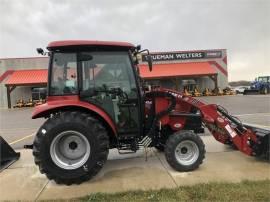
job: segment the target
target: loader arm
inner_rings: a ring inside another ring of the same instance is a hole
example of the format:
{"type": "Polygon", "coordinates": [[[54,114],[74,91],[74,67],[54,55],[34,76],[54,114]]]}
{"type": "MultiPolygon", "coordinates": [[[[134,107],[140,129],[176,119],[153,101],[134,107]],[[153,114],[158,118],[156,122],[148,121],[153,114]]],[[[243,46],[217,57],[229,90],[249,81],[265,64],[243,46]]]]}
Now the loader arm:
{"type": "Polygon", "coordinates": [[[247,125],[242,124],[240,120],[233,116],[228,113],[224,107],[214,104],[206,104],[190,96],[186,96],[176,91],[162,88],[159,88],[154,90],[163,91],[173,94],[172,95],[176,98],[176,102],[184,102],[189,105],[199,110],[201,114],[202,120],[204,124],[209,130],[216,140],[224,144],[229,144],[233,145],[240,151],[248,155],[253,156],[265,156],[269,161],[269,145],[270,131],[268,130],[258,128],[247,125]]]}

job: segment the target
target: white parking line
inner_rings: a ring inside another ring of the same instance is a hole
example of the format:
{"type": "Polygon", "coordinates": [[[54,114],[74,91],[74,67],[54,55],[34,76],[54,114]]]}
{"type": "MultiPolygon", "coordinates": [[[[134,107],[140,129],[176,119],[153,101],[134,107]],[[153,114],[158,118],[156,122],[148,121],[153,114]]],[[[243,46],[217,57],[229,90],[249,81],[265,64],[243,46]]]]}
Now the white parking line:
{"type": "Polygon", "coordinates": [[[11,145],[12,145],[19,142],[34,136],[35,134],[34,132],[33,134],[25,136],[26,137],[21,138],[10,143],[8,144],[11,145]]]}
{"type": "Polygon", "coordinates": [[[270,131],[270,125],[265,125],[250,123],[244,122],[244,124],[245,124],[256,127],[261,128],[269,129],[270,131]]]}
{"type": "Polygon", "coordinates": [[[7,132],[13,130],[21,131],[24,130],[32,131],[33,130],[38,130],[35,128],[1,128],[0,131],[0,133],[6,132],[7,130],[7,132]]]}
{"type": "Polygon", "coordinates": [[[256,113],[252,114],[237,114],[233,116],[250,116],[255,115],[268,116],[270,115],[270,113],[256,113]]]}

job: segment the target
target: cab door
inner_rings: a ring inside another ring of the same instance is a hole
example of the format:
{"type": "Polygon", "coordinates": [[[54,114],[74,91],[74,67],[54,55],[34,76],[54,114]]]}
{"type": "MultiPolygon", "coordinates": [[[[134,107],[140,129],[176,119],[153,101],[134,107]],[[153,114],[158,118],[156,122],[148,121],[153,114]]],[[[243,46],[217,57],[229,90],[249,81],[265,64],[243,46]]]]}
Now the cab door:
{"type": "Polygon", "coordinates": [[[81,70],[82,78],[82,82],[81,99],[101,107],[114,121],[117,127],[118,135],[125,134],[139,135],[142,128],[141,127],[139,113],[140,115],[140,105],[138,91],[133,68],[130,60],[129,53],[126,51],[113,52],[107,51],[99,52],[82,52],[81,55],[88,55],[89,60],[83,61],[79,61],[79,66],[81,70]]]}

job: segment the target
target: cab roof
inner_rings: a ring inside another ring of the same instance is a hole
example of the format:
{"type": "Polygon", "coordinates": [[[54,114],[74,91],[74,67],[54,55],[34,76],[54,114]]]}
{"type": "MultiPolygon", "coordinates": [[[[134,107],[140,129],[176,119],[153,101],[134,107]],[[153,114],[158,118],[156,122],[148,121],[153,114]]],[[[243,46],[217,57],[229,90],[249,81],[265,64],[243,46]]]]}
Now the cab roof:
{"type": "Polygon", "coordinates": [[[48,44],[47,49],[49,50],[58,48],[71,47],[98,47],[96,46],[103,47],[115,47],[130,48],[134,47],[134,45],[130,43],[126,42],[107,41],[103,41],[85,40],[65,40],[63,41],[54,41],[48,44]]]}

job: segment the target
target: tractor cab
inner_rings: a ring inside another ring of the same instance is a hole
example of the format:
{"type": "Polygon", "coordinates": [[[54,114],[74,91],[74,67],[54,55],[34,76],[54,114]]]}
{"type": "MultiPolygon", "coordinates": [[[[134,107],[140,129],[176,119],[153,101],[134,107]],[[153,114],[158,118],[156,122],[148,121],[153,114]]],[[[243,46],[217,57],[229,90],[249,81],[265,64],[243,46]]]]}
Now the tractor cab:
{"type": "MultiPolygon", "coordinates": [[[[115,125],[117,134],[130,134],[136,136],[142,132],[142,128],[141,119],[143,119],[142,112],[141,93],[139,83],[138,72],[136,64],[138,63],[136,55],[140,52],[140,46],[136,47],[130,43],[118,42],[78,41],[61,41],[49,43],[48,47],[50,58],[48,88],[48,105],[53,100],[75,97],[82,102],[92,104],[105,112],[115,125]]],[[[43,49],[38,51],[44,53],[43,49]]]]}

